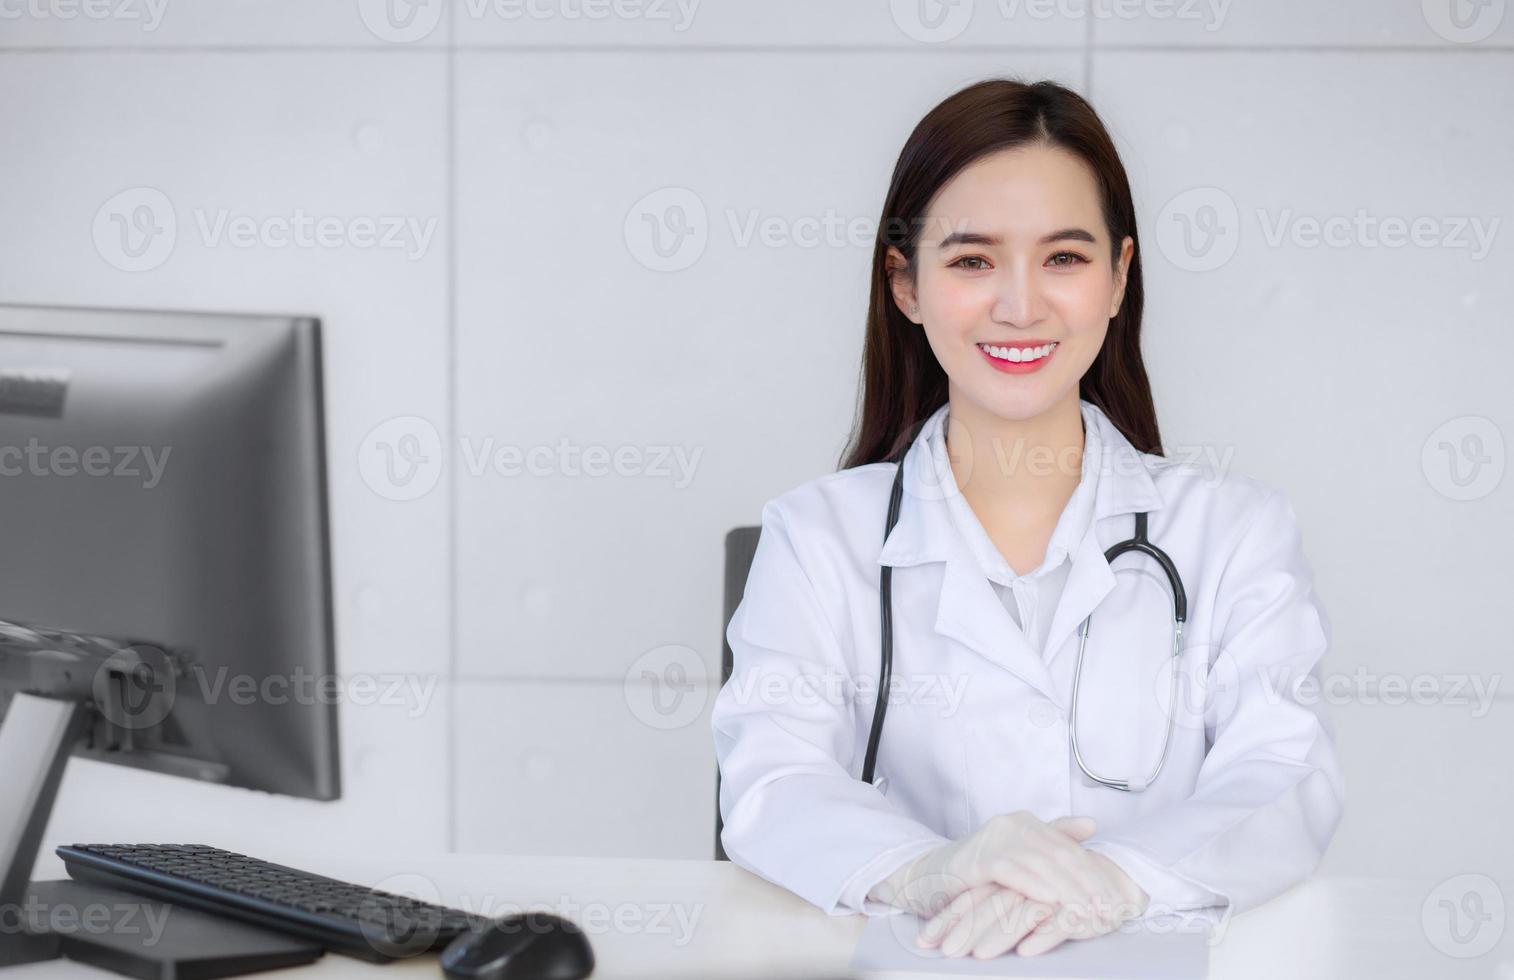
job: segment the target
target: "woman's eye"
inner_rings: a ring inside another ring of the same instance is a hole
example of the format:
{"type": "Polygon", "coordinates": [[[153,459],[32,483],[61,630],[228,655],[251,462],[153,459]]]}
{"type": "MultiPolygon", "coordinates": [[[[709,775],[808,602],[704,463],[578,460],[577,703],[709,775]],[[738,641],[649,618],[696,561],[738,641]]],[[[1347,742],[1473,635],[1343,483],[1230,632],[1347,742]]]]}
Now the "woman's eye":
{"type": "MultiPolygon", "coordinates": [[[[1088,260],[1083,256],[1075,252],[1065,251],[1054,254],[1048,262],[1055,267],[1065,267],[1080,264],[1085,264],[1088,260]]],[[[974,271],[979,271],[988,268],[987,260],[983,256],[970,255],[962,257],[949,264],[951,267],[967,269],[974,271]]]]}

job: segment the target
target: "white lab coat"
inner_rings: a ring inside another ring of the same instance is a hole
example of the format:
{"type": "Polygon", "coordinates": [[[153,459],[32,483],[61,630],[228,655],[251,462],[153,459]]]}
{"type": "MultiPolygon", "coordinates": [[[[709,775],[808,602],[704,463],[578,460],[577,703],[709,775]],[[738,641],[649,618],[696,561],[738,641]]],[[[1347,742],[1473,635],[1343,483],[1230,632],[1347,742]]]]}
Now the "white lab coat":
{"type": "Polygon", "coordinates": [[[1147,914],[1222,903],[1229,913],[1254,907],[1297,883],[1316,867],[1342,815],[1344,790],[1330,721],[1315,693],[1331,627],[1312,587],[1294,511],[1282,493],[1253,478],[1136,451],[1101,410],[1084,399],[1085,445],[1082,482],[1094,481],[1094,516],[1079,545],[1041,657],[1026,642],[951,522],[944,497],[956,484],[933,479],[925,438],[948,410],[940,407],[905,456],[905,492],[898,523],[886,543],[881,540],[895,464],[878,462],[816,478],[767,502],[747,588],[726,632],[735,664],[713,707],[712,725],[721,773],[722,842],[731,860],[833,914],[884,912],[867,891],[906,860],[940,844],[969,835],[995,814],[1027,810],[1046,821],[1071,813],[1095,817],[1099,829],[1086,844],[1107,854],[1153,897],[1147,914]],[[1134,512],[1148,511],[1148,538],[1168,553],[1185,583],[1188,605],[1175,702],[1168,699],[1172,604],[1165,577],[1150,559],[1128,555],[1106,562],[1104,549],[1132,536],[1134,512]],[[1098,785],[1080,772],[1067,736],[1079,625],[1095,607],[1076,719],[1083,760],[1100,776],[1146,776],[1159,754],[1169,706],[1176,718],[1166,766],[1145,793],[1128,793],[1098,785]],[[872,786],[859,780],[874,708],[880,662],[879,570],[893,565],[893,683],[872,786]]]}

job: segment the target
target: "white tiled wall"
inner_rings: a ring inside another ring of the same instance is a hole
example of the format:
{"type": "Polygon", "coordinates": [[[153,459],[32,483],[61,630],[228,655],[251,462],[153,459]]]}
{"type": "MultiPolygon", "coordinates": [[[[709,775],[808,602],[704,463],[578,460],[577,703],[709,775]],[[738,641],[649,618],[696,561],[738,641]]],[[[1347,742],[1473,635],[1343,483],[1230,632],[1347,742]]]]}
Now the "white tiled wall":
{"type": "MultiPolygon", "coordinates": [[[[1498,675],[1514,653],[1500,620],[1514,581],[1505,552],[1514,532],[1509,480],[1476,500],[1452,500],[1435,465],[1442,424],[1469,417],[1514,424],[1514,244],[1514,12],[1452,0],[1154,0],[1085,4],[1046,0],[717,0],[611,5],[500,0],[114,0],[98,18],[63,0],[0,8],[0,301],[285,311],[324,319],[340,668],[412,675],[422,696],[342,713],[344,800],[317,806],[74,762],[49,838],[203,838],[250,849],[277,843],[297,820],[342,848],[375,846],[398,826],[456,849],[701,857],[713,851],[714,768],[707,714],[719,668],[722,536],[780,491],[834,468],[851,420],[870,246],[846,239],[848,222],[875,220],[900,146],[918,117],[951,91],[987,75],[1055,78],[1089,95],[1116,136],[1138,198],[1147,290],[1146,351],[1169,447],[1203,446],[1285,489],[1298,512],[1336,636],[1329,671],[1498,675]],[[410,248],[235,246],[207,232],[217,216],[399,216],[430,236],[410,248]],[[136,187],[161,191],[179,220],[174,253],[150,272],[119,272],[95,250],[90,223],[113,196],[136,187]],[[417,500],[394,500],[364,482],[359,447],[405,430],[437,440],[436,484],[417,500]],[[1372,220],[1432,218],[1437,239],[1401,247],[1308,245],[1298,228],[1360,210],[1372,220]],[[1228,262],[1200,271],[1173,210],[1235,238],[1228,262]],[[659,256],[650,217],[694,227],[698,258],[659,256]],[[621,473],[571,473],[559,447],[625,453],[621,473]],[[1493,231],[1486,249],[1460,248],[1444,236],[1463,218],[1493,231]],[[513,451],[540,453],[535,476],[493,467],[513,451]],[[762,239],[764,220],[820,237],[762,239]]],[[[1327,866],[1368,875],[1411,848],[1414,873],[1514,869],[1491,816],[1510,808],[1508,691],[1480,718],[1467,707],[1348,703],[1335,710],[1351,806],[1327,866]]]]}

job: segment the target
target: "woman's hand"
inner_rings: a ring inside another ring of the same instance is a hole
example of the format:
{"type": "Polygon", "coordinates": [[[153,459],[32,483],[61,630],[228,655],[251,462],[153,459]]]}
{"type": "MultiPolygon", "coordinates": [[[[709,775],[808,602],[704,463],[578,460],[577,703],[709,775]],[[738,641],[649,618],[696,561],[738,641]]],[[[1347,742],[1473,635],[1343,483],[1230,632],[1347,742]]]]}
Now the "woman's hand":
{"type": "MultiPolygon", "coordinates": [[[[1124,875],[1113,863],[1080,845],[1096,830],[1090,817],[1068,816],[1045,823],[1026,810],[992,817],[972,836],[935,848],[910,861],[872,889],[869,896],[907,910],[924,919],[937,915],[965,896],[992,894],[992,888],[1008,889],[1051,910],[1069,906],[1079,908],[1112,906],[1129,899],[1124,875]]],[[[981,904],[965,899],[975,908],[981,904]]]]}
{"type": "Polygon", "coordinates": [[[962,893],[923,926],[918,942],[923,947],[939,946],[945,956],[973,955],[978,958],[995,958],[1013,948],[1024,957],[1048,951],[1067,940],[1091,938],[1114,931],[1122,923],[1145,912],[1150,898],[1113,860],[1078,845],[1114,886],[1115,902],[1103,898],[1055,907],[1029,898],[1014,889],[995,884],[977,886],[962,893]]]}

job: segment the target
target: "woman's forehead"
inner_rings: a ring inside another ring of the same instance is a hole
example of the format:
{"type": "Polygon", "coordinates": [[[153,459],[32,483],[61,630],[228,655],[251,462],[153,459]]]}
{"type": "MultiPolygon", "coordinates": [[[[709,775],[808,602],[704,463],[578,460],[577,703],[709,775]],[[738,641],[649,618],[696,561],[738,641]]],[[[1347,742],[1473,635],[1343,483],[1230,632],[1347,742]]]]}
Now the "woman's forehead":
{"type": "Polygon", "coordinates": [[[931,203],[921,242],[939,242],[953,231],[969,231],[1008,240],[1037,239],[1051,231],[1069,227],[1084,227],[1097,234],[1103,232],[1098,189],[1090,169],[1081,159],[1064,150],[1039,146],[997,152],[972,163],[943,186],[931,203]]]}

